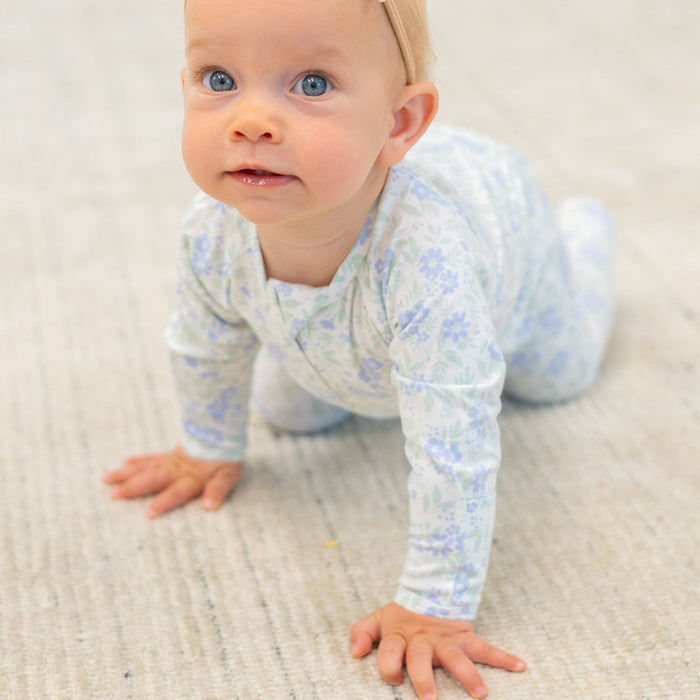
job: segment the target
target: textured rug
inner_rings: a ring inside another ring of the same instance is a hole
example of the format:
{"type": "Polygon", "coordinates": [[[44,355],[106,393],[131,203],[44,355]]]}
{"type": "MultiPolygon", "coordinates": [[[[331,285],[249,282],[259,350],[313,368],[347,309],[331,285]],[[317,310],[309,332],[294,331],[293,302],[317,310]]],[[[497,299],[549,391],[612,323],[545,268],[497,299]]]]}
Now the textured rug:
{"type": "MultiPolygon", "coordinates": [[[[0,38],[0,606],[0,699],[413,699],[410,683],[391,689],[379,679],[374,659],[351,660],[347,631],[354,620],[392,597],[406,548],[405,463],[399,424],[355,419],[328,433],[303,438],[276,434],[254,418],[248,471],[234,498],[213,516],[193,504],[152,523],[143,517],[145,502],[113,503],[99,477],[130,453],[163,449],[178,440],[177,416],[162,335],[171,307],[179,218],[193,191],[179,160],[181,1],[26,0],[3,4],[0,38]]],[[[700,698],[700,204],[700,4],[695,0],[590,0],[586,3],[430,0],[443,103],[441,118],[501,138],[528,156],[555,199],[570,192],[597,195],[609,204],[619,225],[618,318],[602,375],[594,390],[576,402],[542,409],[507,404],[502,417],[504,452],[493,557],[477,630],[530,662],[523,676],[484,668],[492,699],[700,698]]],[[[441,699],[467,697],[450,675],[437,671],[441,699]]]]}

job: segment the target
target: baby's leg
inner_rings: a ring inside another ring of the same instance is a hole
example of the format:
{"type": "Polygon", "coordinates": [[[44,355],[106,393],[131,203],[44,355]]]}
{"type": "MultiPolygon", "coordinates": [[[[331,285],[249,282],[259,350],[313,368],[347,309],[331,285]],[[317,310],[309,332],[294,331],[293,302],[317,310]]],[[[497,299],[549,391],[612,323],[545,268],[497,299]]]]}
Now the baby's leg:
{"type": "Polygon", "coordinates": [[[310,394],[292,380],[288,373],[267,348],[263,347],[256,360],[251,392],[253,404],[263,418],[273,427],[286,432],[314,432],[333,426],[348,417],[349,413],[345,410],[327,403],[310,394]]]}
{"type": "Polygon", "coordinates": [[[558,401],[571,398],[590,386],[596,377],[608,337],[614,309],[612,270],[615,243],[613,226],[607,210],[597,201],[583,198],[572,198],[564,203],[558,211],[558,225],[561,232],[561,244],[554,247],[543,278],[532,304],[532,332],[527,341],[509,357],[505,390],[508,395],[521,400],[541,402],[558,401]]]}

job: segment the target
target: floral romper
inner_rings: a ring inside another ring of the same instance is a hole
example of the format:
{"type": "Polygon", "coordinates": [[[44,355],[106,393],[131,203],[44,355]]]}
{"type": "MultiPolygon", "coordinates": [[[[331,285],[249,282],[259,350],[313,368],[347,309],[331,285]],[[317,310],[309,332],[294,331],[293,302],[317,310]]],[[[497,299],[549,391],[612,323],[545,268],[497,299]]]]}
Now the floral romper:
{"type": "Polygon", "coordinates": [[[568,199],[555,213],[523,159],[507,148],[480,135],[447,127],[432,127],[404,161],[392,169],[358,239],[328,287],[315,288],[267,279],[254,226],[234,210],[199,193],[185,217],[179,255],[177,307],[166,333],[182,407],[185,449],[194,457],[241,460],[245,454],[250,394],[263,415],[276,426],[292,430],[315,430],[334,424],[349,412],[376,417],[400,416],[410,470],[407,489],[410,502],[409,550],[395,601],[414,612],[447,618],[475,619],[487,569],[495,511],[496,477],[500,461],[498,417],[503,393],[527,401],[556,401],[572,397],[594,382],[614,314],[612,286],[613,228],[606,210],[593,199],[568,199]]]}

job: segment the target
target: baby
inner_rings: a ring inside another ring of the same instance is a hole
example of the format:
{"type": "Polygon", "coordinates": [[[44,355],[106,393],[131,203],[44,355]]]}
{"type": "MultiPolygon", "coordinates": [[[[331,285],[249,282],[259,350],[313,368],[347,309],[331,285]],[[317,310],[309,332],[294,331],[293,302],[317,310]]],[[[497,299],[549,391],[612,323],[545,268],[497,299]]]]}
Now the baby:
{"type": "Polygon", "coordinates": [[[496,477],[500,461],[498,417],[503,393],[522,400],[550,402],[570,398],[589,386],[596,376],[612,318],[612,227],[604,208],[592,200],[569,200],[555,213],[522,159],[503,146],[471,132],[431,126],[439,98],[428,76],[431,55],[423,0],[187,0],[186,5],[186,66],[182,73],[185,109],[183,152],[188,171],[201,190],[185,217],[178,263],[177,307],[167,333],[183,414],[184,445],[168,453],[131,458],[105,478],[117,499],[159,492],[146,513],[153,518],[201,494],[205,509],[216,510],[236,485],[242,473],[250,398],[271,425],[293,431],[319,430],[337,423],[351,412],[374,417],[400,416],[411,473],[409,551],[395,600],[358,621],[351,630],[352,655],[365,656],[377,642],[379,674],[390,684],[400,684],[404,665],[419,697],[437,698],[433,665],[448,669],[474,698],[488,694],[474,662],[518,672],[526,663],[474,636],[473,625],[486,575],[494,518],[496,477]]]}

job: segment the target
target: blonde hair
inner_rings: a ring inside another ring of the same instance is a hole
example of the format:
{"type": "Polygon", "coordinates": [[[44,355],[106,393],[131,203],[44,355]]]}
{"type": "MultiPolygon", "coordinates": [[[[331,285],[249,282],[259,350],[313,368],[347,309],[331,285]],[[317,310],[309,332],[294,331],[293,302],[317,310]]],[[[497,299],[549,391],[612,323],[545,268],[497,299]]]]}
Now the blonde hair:
{"type": "MultiPolygon", "coordinates": [[[[434,62],[434,54],[427,21],[427,0],[390,0],[391,8],[386,5],[386,0],[377,0],[384,3],[401,51],[407,73],[409,83],[430,80],[431,74],[431,68],[434,62]]],[[[184,0],[183,7],[187,8],[187,0],[184,0]]]]}

